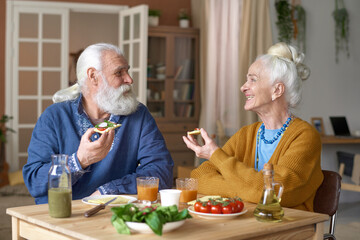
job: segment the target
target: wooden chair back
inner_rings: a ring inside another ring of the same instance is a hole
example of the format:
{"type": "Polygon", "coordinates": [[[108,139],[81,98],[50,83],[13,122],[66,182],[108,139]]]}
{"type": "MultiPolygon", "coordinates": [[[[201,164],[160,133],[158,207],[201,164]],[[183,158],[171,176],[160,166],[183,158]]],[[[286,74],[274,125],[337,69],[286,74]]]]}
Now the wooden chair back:
{"type": "Polygon", "coordinates": [[[314,211],[320,213],[327,214],[331,217],[329,233],[324,235],[324,239],[330,239],[328,238],[336,239],[334,235],[335,230],[335,226],[336,214],[338,208],[339,200],[341,189],[341,177],[338,173],[333,171],[323,170],[324,179],[322,183],[318,189],[314,201],[314,211]]]}

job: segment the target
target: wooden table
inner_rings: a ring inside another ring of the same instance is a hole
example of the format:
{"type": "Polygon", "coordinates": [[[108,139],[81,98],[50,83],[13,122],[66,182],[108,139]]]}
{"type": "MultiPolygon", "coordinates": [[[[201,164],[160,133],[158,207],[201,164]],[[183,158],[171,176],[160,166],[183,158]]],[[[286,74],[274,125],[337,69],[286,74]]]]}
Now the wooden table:
{"type": "Polygon", "coordinates": [[[164,233],[162,237],[152,234],[144,234],[134,233],[131,235],[120,235],[112,225],[111,220],[112,213],[109,207],[88,218],[83,217],[84,212],[94,206],[82,203],[80,199],[72,202],[72,216],[69,218],[51,218],[48,213],[48,204],[8,208],[5,212],[12,216],[12,239],[14,240],[23,237],[27,239],[45,240],[54,239],[79,239],[83,240],[104,239],[159,239],[163,238],[174,239],[266,239],[322,239],[324,231],[324,221],[328,220],[328,215],[321,214],[285,208],[284,207],[285,215],[282,222],[278,223],[263,223],[256,220],[253,215],[253,211],[256,206],[255,204],[245,203],[245,208],[249,210],[246,214],[238,216],[237,218],[228,220],[212,220],[200,218],[197,216],[191,219],[187,219],[184,225],[172,232],[164,233]]]}

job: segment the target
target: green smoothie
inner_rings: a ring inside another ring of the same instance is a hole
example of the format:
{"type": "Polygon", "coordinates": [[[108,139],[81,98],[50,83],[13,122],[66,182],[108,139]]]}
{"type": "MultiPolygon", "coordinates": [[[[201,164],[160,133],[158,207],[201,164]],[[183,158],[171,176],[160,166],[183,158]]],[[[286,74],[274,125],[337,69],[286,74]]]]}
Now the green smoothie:
{"type": "Polygon", "coordinates": [[[48,190],[48,194],[49,212],[50,216],[56,218],[63,218],[70,217],[71,215],[71,210],[72,192],[70,189],[64,188],[52,188],[48,190]]]}

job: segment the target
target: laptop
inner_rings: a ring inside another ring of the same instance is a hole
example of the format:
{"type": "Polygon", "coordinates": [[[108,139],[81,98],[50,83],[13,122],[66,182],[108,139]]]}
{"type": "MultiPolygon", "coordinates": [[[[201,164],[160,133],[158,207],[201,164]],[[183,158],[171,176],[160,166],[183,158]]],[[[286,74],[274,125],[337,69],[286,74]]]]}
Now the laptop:
{"type": "Polygon", "coordinates": [[[334,133],[334,134],[336,137],[353,138],[357,138],[359,137],[352,136],[349,129],[347,121],[345,116],[330,116],[330,120],[334,133]]]}

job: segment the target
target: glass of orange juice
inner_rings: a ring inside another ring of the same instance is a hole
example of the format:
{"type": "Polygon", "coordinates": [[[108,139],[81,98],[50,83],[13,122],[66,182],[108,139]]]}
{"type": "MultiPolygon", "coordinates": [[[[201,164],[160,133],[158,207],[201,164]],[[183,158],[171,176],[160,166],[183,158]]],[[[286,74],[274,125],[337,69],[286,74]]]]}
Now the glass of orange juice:
{"type": "Polygon", "coordinates": [[[158,190],[159,184],[159,178],[155,177],[137,177],[137,194],[138,200],[148,200],[152,202],[153,203],[157,201],[158,190]]]}
{"type": "Polygon", "coordinates": [[[182,191],[180,197],[180,202],[186,203],[190,201],[195,200],[197,199],[198,181],[197,179],[193,178],[177,178],[176,181],[176,189],[180,190],[182,191]]]}

